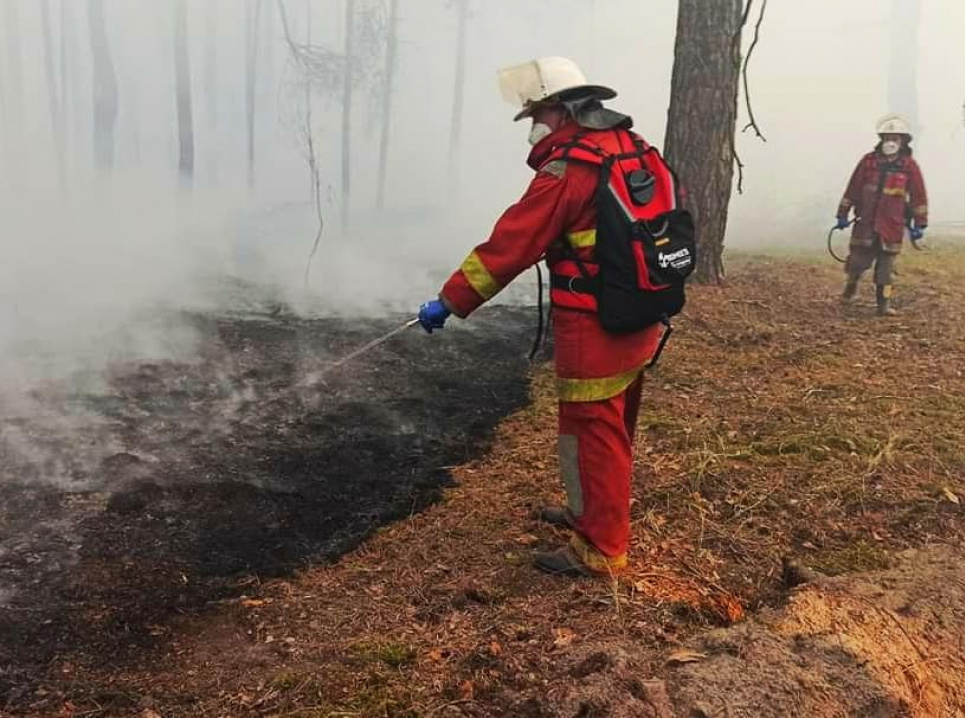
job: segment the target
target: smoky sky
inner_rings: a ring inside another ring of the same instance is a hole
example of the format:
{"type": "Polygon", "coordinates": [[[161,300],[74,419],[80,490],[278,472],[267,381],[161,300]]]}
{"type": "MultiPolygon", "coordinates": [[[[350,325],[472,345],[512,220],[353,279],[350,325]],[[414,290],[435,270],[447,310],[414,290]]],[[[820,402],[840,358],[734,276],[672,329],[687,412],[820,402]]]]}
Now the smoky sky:
{"type": "MultiPolygon", "coordinates": [[[[202,305],[213,277],[241,274],[275,285],[297,305],[319,313],[377,313],[404,310],[436,292],[439,278],[486,235],[501,211],[521,194],[531,173],[525,164],[527,126],[512,122],[513,108],[501,101],[496,84],[496,69],[542,55],[565,55],[580,63],[591,80],[619,90],[614,106],[635,116],[639,133],[662,146],[673,60],[676,4],[670,0],[469,0],[461,141],[454,162],[449,148],[457,59],[457,3],[441,0],[399,0],[384,211],[375,211],[382,97],[378,80],[360,80],[353,93],[350,147],[352,231],[342,231],[339,221],[343,145],[341,96],[337,86],[313,85],[312,124],[326,225],[307,300],[300,281],[315,229],[304,134],[304,77],[291,62],[275,0],[261,1],[255,78],[255,182],[249,189],[246,170],[246,59],[254,0],[186,0],[196,171],[190,189],[178,181],[172,0],[103,0],[107,35],[117,76],[118,104],[113,172],[95,171],[92,146],[92,66],[86,2],[49,0],[55,95],[63,104],[64,150],[56,153],[40,0],[2,0],[0,40],[0,356],[8,373],[31,351],[54,357],[110,359],[140,346],[147,354],[170,345],[164,336],[138,337],[143,312],[155,307],[202,305]],[[122,334],[124,350],[105,351],[122,334]]],[[[911,108],[916,116],[916,149],[931,195],[933,225],[965,218],[958,195],[965,182],[965,4],[957,0],[812,0],[807,3],[771,0],[748,74],[753,108],[767,142],[741,132],[736,146],[745,165],[744,193],[732,201],[728,247],[819,247],[853,165],[875,142],[874,123],[883,113],[911,108]]],[[[345,49],[345,0],[285,0],[295,41],[305,41],[310,11],[312,43],[335,56],[345,49]]],[[[386,2],[355,0],[360,13],[371,20],[361,43],[379,66],[386,2]]],[[[742,96],[738,133],[748,116],[742,96]]]]}

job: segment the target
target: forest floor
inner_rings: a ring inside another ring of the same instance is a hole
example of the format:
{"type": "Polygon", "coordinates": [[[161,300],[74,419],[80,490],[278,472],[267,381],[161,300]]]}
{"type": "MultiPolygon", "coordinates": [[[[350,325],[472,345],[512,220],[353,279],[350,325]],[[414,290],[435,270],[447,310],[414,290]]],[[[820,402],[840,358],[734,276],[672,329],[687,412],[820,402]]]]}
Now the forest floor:
{"type": "MultiPolygon", "coordinates": [[[[201,362],[117,367],[106,387],[80,395],[49,386],[34,399],[51,407],[74,401],[76,423],[89,416],[90,444],[114,449],[73,468],[86,488],[39,481],[54,464],[0,461],[0,710],[16,716],[531,716],[536,717],[965,716],[965,248],[941,242],[932,252],[906,254],[899,265],[898,317],[876,318],[868,282],[854,307],[840,306],[841,269],[823,256],[739,256],[724,287],[695,287],[661,364],[647,379],[635,467],[631,569],[615,582],[544,577],[529,566],[533,551],[564,542],[565,534],[533,520],[534,508],[562,500],[555,458],[556,413],[551,367],[525,368],[530,312],[496,307],[439,336],[404,335],[340,378],[317,379],[324,363],[393,323],[344,334],[344,325],[275,315],[252,319],[196,317],[211,337],[201,362]]],[[[7,416],[2,427],[30,437],[49,430],[42,418],[7,416]]],[[[50,442],[60,471],[73,453],[50,442]]]]}

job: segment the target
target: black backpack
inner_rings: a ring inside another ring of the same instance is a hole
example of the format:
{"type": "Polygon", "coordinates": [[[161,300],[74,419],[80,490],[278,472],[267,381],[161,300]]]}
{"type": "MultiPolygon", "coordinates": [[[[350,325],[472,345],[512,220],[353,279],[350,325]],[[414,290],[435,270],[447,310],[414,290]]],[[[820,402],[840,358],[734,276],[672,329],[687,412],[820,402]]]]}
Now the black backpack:
{"type": "Polygon", "coordinates": [[[610,333],[630,333],[661,322],[669,329],[664,335],[664,343],[672,330],[669,319],[681,311],[685,303],[685,282],[696,266],[695,228],[691,214],[681,207],[676,177],[659,152],[634,134],[624,130],[614,130],[620,134],[621,148],[627,140],[633,149],[610,155],[581,135],[560,148],[559,158],[598,166],[600,175],[595,200],[598,217],[595,252],[600,271],[592,277],[573,251],[584,282],[570,281],[568,289],[596,295],[600,324],[610,333]]]}

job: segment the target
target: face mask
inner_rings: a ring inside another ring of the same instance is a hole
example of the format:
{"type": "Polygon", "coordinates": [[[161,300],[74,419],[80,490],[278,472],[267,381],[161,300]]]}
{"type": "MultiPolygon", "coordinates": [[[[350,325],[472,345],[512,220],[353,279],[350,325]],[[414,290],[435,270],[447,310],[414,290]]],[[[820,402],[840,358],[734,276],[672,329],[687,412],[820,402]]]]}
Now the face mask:
{"type": "Polygon", "coordinates": [[[534,146],[553,132],[552,128],[543,123],[536,122],[533,125],[528,137],[528,141],[530,145],[534,146]]]}
{"type": "Polygon", "coordinates": [[[882,151],[886,156],[890,156],[894,155],[898,153],[900,149],[900,143],[895,141],[886,141],[882,143],[882,151]]]}

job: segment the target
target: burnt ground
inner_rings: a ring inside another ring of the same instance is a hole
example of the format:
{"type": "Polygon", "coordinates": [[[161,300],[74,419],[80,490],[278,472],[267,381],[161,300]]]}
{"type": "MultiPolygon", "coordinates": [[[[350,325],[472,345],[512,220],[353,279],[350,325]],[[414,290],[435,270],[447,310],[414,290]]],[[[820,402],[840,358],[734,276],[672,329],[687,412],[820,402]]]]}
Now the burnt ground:
{"type": "MultiPolygon", "coordinates": [[[[533,508],[563,499],[556,462],[556,399],[550,366],[530,374],[528,403],[501,421],[487,450],[473,441],[437,503],[378,530],[342,557],[274,578],[254,571],[205,578],[197,555],[209,545],[186,541],[159,561],[139,561],[157,535],[112,533],[106,520],[80,534],[51,507],[20,536],[61,536],[62,551],[48,540],[47,573],[67,572],[72,582],[46,584],[82,592],[64,622],[50,611],[29,625],[53,619],[64,633],[48,663],[5,678],[18,716],[220,716],[352,717],[713,718],[807,717],[945,718],[965,712],[965,576],[965,250],[939,237],[933,250],[901,257],[896,318],[877,318],[867,282],[854,306],[840,306],[841,268],[819,255],[745,257],[734,261],[725,287],[694,287],[658,370],[648,374],[634,466],[631,565],[616,581],[564,581],[532,570],[532,553],[567,540],[566,532],[535,521],[533,508]],[[116,546],[109,561],[84,556],[86,546],[116,546]],[[73,556],[77,565],[54,568],[53,558],[73,556]]],[[[252,391],[235,365],[209,372],[219,390],[178,415],[181,434],[203,424],[205,461],[194,459],[193,495],[205,496],[205,470],[232,465],[224,432],[266,446],[289,430],[257,423],[279,397],[267,378],[252,391]],[[245,427],[237,408],[258,404],[245,427]]],[[[43,436],[50,442],[74,429],[70,463],[51,461],[44,472],[61,480],[116,454],[117,469],[137,473],[156,459],[126,448],[103,414],[65,412],[70,397],[63,395],[43,436]],[[99,455],[90,455],[82,432],[115,438],[99,455]]],[[[485,335],[501,322],[498,314],[476,336],[453,331],[431,350],[433,362],[452,362],[453,393],[502,394],[485,335]]],[[[381,397],[397,365],[421,359],[428,343],[413,334],[372,360],[356,391],[381,397]]],[[[160,408],[121,421],[149,443],[163,425],[160,408]]],[[[303,416],[325,411],[299,378],[296,390],[280,392],[303,416]]],[[[104,493],[76,491],[75,511],[94,518],[109,505],[104,493]]],[[[251,470],[232,489],[280,491],[270,472],[251,470]]],[[[299,377],[310,377],[325,361],[311,354],[292,361],[299,377]]],[[[166,455],[175,462],[198,453],[186,439],[166,455]]],[[[221,527],[215,507],[205,506],[196,524],[221,527]]],[[[425,386],[407,392],[405,382],[391,397],[424,397],[425,386]]],[[[376,334],[374,327],[343,341],[345,349],[376,334]]],[[[366,426],[346,422],[341,429],[362,431],[350,445],[364,444],[366,426]]],[[[296,432],[282,441],[297,453],[305,438],[296,432]]],[[[255,555],[273,555],[279,544],[265,541],[255,555]]],[[[522,337],[512,348],[514,358],[528,347],[522,337]]],[[[115,395],[112,383],[91,395],[115,395]]],[[[20,593],[18,610],[34,608],[20,593]]],[[[163,514],[175,526],[181,514],[163,514]]]]}
{"type": "Polygon", "coordinates": [[[24,401],[0,410],[0,707],[12,708],[50,678],[48,667],[60,653],[82,647],[86,667],[121,665],[130,655],[147,653],[172,616],[197,615],[254,589],[263,580],[340,556],[384,523],[413,514],[435,500],[452,481],[449,469],[481,451],[499,421],[526,401],[527,350],[534,322],[529,311],[497,308],[482,311],[472,321],[428,338],[415,327],[361,358],[322,377],[319,373],[335,359],[403,322],[406,317],[360,322],[335,319],[305,319],[283,313],[182,315],[200,338],[195,360],[112,365],[107,373],[48,383],[24,401]]]}

